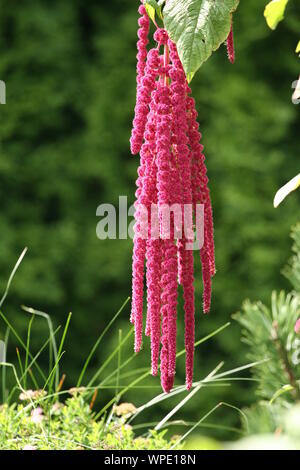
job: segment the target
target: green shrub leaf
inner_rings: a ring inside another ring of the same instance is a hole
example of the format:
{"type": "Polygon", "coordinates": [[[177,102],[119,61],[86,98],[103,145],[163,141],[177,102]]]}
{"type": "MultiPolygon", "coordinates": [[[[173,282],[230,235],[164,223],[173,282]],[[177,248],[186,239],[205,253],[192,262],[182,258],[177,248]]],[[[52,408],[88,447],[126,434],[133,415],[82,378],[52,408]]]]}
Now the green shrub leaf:
{"type": "Polygon", "coordinates": [[[294,191],[300,187],[300,174],[296,176],[286,184],[278,190],[275,196],[273,204],[276,209],[281,203],[290,193],[294,191]]]}
{"type": "Polygon", "coordinates": [[[155,0],[146,0],[144,4],[148,15],[153,22],[155,23],[155,15],[156,13],[161,20],[162,18],[161,6],[157,2],[156,0],[155,0]]]}
{"type": "Polygon", "coordinates": [[[264,15],[266,19],[266,21],[268,25],[271,29],[275,30],[279,22],[283,20],[284,19],[284,15],[288,0],[273,0],[267,4],[265,8],[264,15]]]}
{"type": "Polygon", "coordinates": [[[283,385],[280,389],[275,392],[272,398],[269,403],[270,403],[271,406],[275,400],[282,395],[290,391],[294,390],[294,387],[289,384],[283,385]]]}
{"type": "Polygon", "coordinates": [[[231,16],[239,4],[239,0],[225,0],[221,2],[217,2],[214,0],[168,0],[164,8],[164,23],[170,37],[177,45],[179,56],[181,60],[187,76],[191,77],[210,56],[226,39],[229,33],[231,24],[231,16]]]}

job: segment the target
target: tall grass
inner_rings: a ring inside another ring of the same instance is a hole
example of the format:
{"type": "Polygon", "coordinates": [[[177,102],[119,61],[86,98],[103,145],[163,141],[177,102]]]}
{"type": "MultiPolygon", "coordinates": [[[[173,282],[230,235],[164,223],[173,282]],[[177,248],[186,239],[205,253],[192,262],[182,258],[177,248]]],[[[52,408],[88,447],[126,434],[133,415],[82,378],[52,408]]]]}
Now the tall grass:
{"type": "MultiPolygon", "coordinates": [[[[0,344],[1,390],[2,402],[9,405],[18,399],[18,394],[25,391],[30,387],[44,391],[37,399],[30,399],[28,404],[21,409],[23,413],[49,402],[53,403],[64,399],[70,391],[62,389],[63,382],[60,367],[62,358],[65,353],[64,345],[71,323],[71,312],[67,317],[64,327],[54,328],[51,317],[46,313],[30,307],[22,306],[22,311],[26,314],[30,314],[26,339],[22,339],[10,320],[3,311],[3,305],[14,277],[26,253],[26,248],[20,256],[10,276],[3,296],[0,302],[0,316],[6,328],[4,340],[0,344]],[[34,333],[34,320],[37,316],[45,320],[48,328],[49,334],[40,349],[34,354],[31,350],[31,338],[34,333]],[[16,365],[7,358],[8,344],[12,336],[18,344],[16,365]],[[49,366],[46,372],[38,363],[40,355],[48,348],[49,366]],[[9,369],[13,371],[14,385],[8,391],[6,374],[9,369]],[[23,360],[18,348],[24,350],[25,356],[23,360]]],[[[79,373],[76,387],[93,409],[98,390],[111,390],[111,398],[98,410],[94,412],[93,417],[95,421],[105,418],[107,427],[115,412],[115,406],[131,390],[156,389],[157,385],[148,385],[144,382],[150,375],[149,368],[127,368],[134,361],[135,353],[124,359],[122,352],[124,345],[132,339],[133,330],[129,329],[124,335],[121,329],[118,334],[118,343],[114,351],[104,358],[102,363],[92,376],[89,381],[84,380],[91,360],[98,350],[105,336],[116,322],[119,316],[129,302],[127,298],[100,335],[93,346],[79,373]],[[107,368],[117,356],[117,366],[112,372],[108,373],[107,368]]],[[[150,427],[157,431],[176,425],[189,428],[173,445],[173,449],[179,446],[185,438],[197,428],[206,426],[212,429],[222,429],[240,434],[239,429],[214,424],[205,421],[222,406],[230,407],[246,419],[241,410],[233,405],[220,402],[197,421],[192,423],[173,419],[186,404],[208,387],[229,387],[234,380],[248,380],[248,378],[233,376],[244,370],[254,367],[259,363],[252,363],[224,372],[218,372],[225,366],[221,361],[208,375],[201,380],[193,383],[192,389],[187,393],[184,385],[175,386],[169,394],[163,393],[156,394],[153,398],[139,407],[128,420],[135,430],[150,427]],[[135,426],[135,420],[143,411],[180,395],[184,395],[158,423],[140,423],[135,426]]],[[[227,322],[205,337],[196,342],[197,347],[221,333],[231,325],[227,322]]],[[[177,358],[181,358],[185,353],[184,349],[177,354],[177,358]]]]}

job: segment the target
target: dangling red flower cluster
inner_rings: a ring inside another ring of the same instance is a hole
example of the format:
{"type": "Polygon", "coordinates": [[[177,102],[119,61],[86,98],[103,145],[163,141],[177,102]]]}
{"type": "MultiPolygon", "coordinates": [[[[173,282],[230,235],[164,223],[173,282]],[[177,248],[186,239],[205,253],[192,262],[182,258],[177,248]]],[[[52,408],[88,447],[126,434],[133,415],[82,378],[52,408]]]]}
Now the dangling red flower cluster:
{"type": "Polygon", "coordinates": [[[226,42],[227,48],[227,52],[229,60],[232,64],[235,62],[235,54],[234,43],[233,30],[233,26],[231,23],[231,28],[226,42]]]}
{"type": "Polygon", "coordinates": [[[209,312],[211,300],[211,279],[215,271],[212,211],[203,150],[195,106],[176,47],[164,29],[157,28],[154,35],[157,46],[146,52],[149,21],[145,8],[142,4],[139,9],[140,14],[138,35],[137,98],[132,134],[130,141],[132,154],[140,153],[140,163],[137,180],[134,245],[133,254],[133,276],[131,320],[135,327],[135,352],[139,351],[142,345],[144,282],[144,268],[146,263],[147,304],[146,335],[151,337],[152,360],[152,374],[157,375],[160,355],[161,382],[164,391],[169,392],[174,383],[176,361],[177,309],[177,291],[178,283],[182,285],[184,301],[185,319],[186,376],[186,388],[191,389],[193,377],[194,347],[195,328],[194,323],[195,310],[194,295],[194,262],[192,246],[194,241],[194,228],[196,224],[197,207],[200,203],[204,208],[204,240],[200,252],[203,282],[203,308],[205,313],[209,312]],[[179,222],[172,211],[167,227],[164,217],[164,208],[179,205],[181,214],[179,222]],[[183,236],[178,236],[180,222],[183,236]],[[152,207],[157,207],[157,213],[153,212],[152,207]]]}

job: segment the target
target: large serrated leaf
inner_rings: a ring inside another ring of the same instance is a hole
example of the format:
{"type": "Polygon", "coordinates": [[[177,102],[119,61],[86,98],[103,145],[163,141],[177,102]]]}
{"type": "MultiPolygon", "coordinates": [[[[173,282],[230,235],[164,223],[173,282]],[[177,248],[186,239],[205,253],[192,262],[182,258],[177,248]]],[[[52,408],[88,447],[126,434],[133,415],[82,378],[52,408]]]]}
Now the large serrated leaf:
{"type": "Polygon", "coordinates": [[[226,39],[229,33],[231,24],[231,15],[238,5],[240,0],[168,0],[164,8],[164,23],[170,37],[177,44],[178,53],[181,60],[187,76],[193,75],[199,68],[210,56],[226,39]]]}

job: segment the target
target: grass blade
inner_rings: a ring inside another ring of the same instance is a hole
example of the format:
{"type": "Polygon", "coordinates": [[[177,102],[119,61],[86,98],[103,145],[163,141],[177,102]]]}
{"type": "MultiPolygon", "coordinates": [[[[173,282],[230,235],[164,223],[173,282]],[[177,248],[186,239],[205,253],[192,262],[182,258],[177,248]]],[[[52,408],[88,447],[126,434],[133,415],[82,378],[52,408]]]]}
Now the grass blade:
{"type": "MultiPolygon", "coordinates": [[[[227,322],[227,323],[215,330],[213,332],[202,338],[195,343],[195,347],[196,347],[210,339],[218,334],[224,330],[228,327],[229,327],[231,323],[229,322],[227,322]]],[[[184,349],[180,351],[180,352],[176,354],[176,358],[177,358],[185,354],[185,349],[184,349]]]]}
{"type": "MultiPolygon", "coordinates": [[[[0,361],[4,363],[6,362],[7,347],[9,338],[10,330],[8,327],[5,334],[4,341],[5,342],[1,341],[1,348],[0,361]]],[[[7,399],[6,384],[6,369],[7,368],[3,367],[2,372],[2,402],[5,403],[7,399]]]]}
{"type": "Polygon", "coordinates": [[[106,333],[107,333],[125,307],[129,301],[131,297],[128,297],[109,323],[100,335],[95,343],[86,360],[83,367],[79,377],[77,383],[76,387],[79,387],[81,384],[87,368],[94,354],[106,333]]]}
{"type": "Polygon", "coordinates": [[[119,346],[114,350],[104,362],[97,372],[95,374],[88,384],[87,387],[91,387],[95,381],[115,356],[119,351],[122,346],[126,343],[129,338],[133,333],[133,328],[131,328],[125,337],[121,342],[119,346]]]}
{"type": "Polygon", "coordinates": [[[5,300],[7,296],[13,279],[27,251],[27,247],[25,247],[20,256],[16,264],[11,273],[7,283],[5,291],[0,301],[0,309],[1,309],[5,300]]]}
{"type": "MultiPolygon", "coordinates": [[[[8,320],[1,310],[0,311],[0,316],[4,321],[6,324],[10,329],[13,334],[19,342],[25,351],[27,351],[27,349],[26,345],[16,331],[12,325],[8,320]]],[[[38,365],[39,364],[34,364],[43,380],[46,380],[46,377],[42,370],[38,365]]],[[[33,358],[33,355],[28,350],[28,354],[31,359],[33,358]]]]}
{"type": "Polygon", "coordinates": [[[48,384],[49,383],[50,383],[49,388],[49,393],[51,393],[52,392],[54,376],[59,364],[60,359],[61,359],[65,352],[64,351],[60,353],[59,354],[57,360],[54,365],[54,366],[47,379],[44,385],[43,390],[45,390],[48,384]]]}
{"type": "MultiPolygon", "coordinates": [[[[210,429],[214,429],[228,431],[236,433],[242,435],[244,435],[243,431],[237,428],[229,426],[210,423],[189,422],[182,420],[173,420],[175,421],[170,421],[164,426],[160,429],[164,429],[166,427],[175,426],[179,426],[188,427],[196,425],[195,428],[197,427],[210,429]]],[[[143,423],[131,426],[133,430],[139,429],[143,429],[145,428],[150,429],[154,428],[157,423],[155,422],[150,422],[146,423],[143,423]]]]}
{"type": "MultiPolygon", "coordinates": [[[[50,338],[48,338],[46,342],[45,342],[29,364],[27,368],[28,369],[25,369],[23,374],[20,379],[20,382],[22,382],[26,373],[29,373],[34,363],[38,358],[43,351],[47,346],[50,340],[50,338]]],[[[10,393],[8,397],[8,402],[9,402],[14,393],[15,390],[13,389],[10,393]]],[[[55,334],[59,331],[61,327],[60,326],[54,331],[54,335],[55,334]]],[[[35,388],[37,389],[39,388],[37,384],[35,384],[35,388]]],[[[31,377],[34,382],[34,379],[32,375],[31,377]]]]}
{"type": "Polygon", "coordinates": [[[264,360],[253,362],[245,365],[217,375],[214,377],[214,381],[216,379],[222,378],[231,374],[234,374],[243,370],[249,369],[256,366],[269,361],[269,359],[264,359],[264,360]]]}
{"type": "Polygon", "coordinates": [[[218,371],[224,364],[222,361],[214,370],[210,372],[206,378],[196,387],[182,400],[157,424],[155,428],[155,430],[159,430],[169,419],[170,418],[181,408],[201,389],[204,383],[210,380],[218,371]]]}
{"type": "MultiPolygon", "coordinates": [[[[44,312],[25,306],[21,306],[22,309],[26,312],[33,315],[39,316],[45,319],[47,322],[49,330],[50,341],[49,344],[49,374],[52,369],[52,354],[51,350],[53,350],[54,362],[56,362],[58,354],[57,353],[57,346],[54,334],[53,325],[50,315],[44,312]]],[[[56,387],[57,388],[59,381],[59,376],[58,371],[57,371],[55,379],[55,383],[56,387]]]]}
{"type": "Polygon", "coordinates": [[[13,364],[5,362],[0,362],[0,366],[4,367],[8,367],[12,368],[17,384],[20,390],[24,393],[25,391],[22,386],[17,374],[15,366],[13,364]]]}
{"type": "MultiPolygon", "coordinates": [[[[56,371],[56,374],[59,378],[59,362],[61,358],[62,354],[62,350],[70,323],[72,315],[71,311],[68,315],[65,327],[62,336],[61,340],[57,354],[57,358],[55,362],[54,368],[52,370],[56,371]]],[[[49,383],[49,393],[51,393],[53,389],[53,384],[55,376],[54,374],[53,374],[49,383]]],[[[57,389],[58,384],[58,382],[56,387],[57,389]]],[[[51,372],[50,376],[53,373],[51,372]]],[[[45,384],[44,387],[45,389],[45,384]]]]}
{"type": "MultiPolygon", "coordinates": [[[[242,415],[246,422],[247,428],[248,430],[248,420],[244,412],[240,409],[239,408],[225,402],[221,402],[218,404],[211,410],[206,414],[196,423],[192,426],[192,428],[187,431],[184,435],[180,437],[172,447],[171,450],[178,446],[181,442],[185,440],[188,435],[193,432],[193,430],[197,428],[196,427],[200,426],[202,422],[219,408],[222,406],[228,407],[233,409],[237,411],[242,415]]],[[[241,431],[240,432],[243,434],[241,431]]]]}
{"type": "Polygon", "coordinates": [[[122,334],[122,330],[119,330],[119,337],[118,341],[119,347],[117,364],[116,383],[116,392],[115,390],[116,402],[119,389],[120,376],[121,358],[121,352],[122,334]]]}
{"type": "Polygon", "coordinates": [[[199,420],[197,423],[175,442],[175,443],[171,448],[171,450],[175,449],[181,442],[185,440],[188,435],[197,427],[208,417],[221,406],[221,403],[219,403],[199,420]]]}
{"type": "MultiPolygon", "coordinates": [[[[16,347],[16,352],[19,366],[20,370],[21,376],[23,376],[24,371],[20,355],[19,349],[17,348],[16,347]]],[[[26,388],[25,385],[24,388],[26,388]]]]}
{"type": "MultiPolygon", "coordinates": [[[[34,319],[34,317],[33,315],[30,319],[28,327],[27,336],[26,350],[25,363],[25,370],[27,369],[28,363],[28,357],[29,357],[28,353],[30,344],[30,340],[32,324],[34,319]]],[[[27,380],[27,373],[24,378],[24,387],[26,390],[27,380]]]]}

